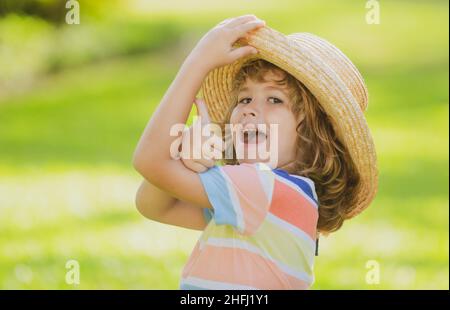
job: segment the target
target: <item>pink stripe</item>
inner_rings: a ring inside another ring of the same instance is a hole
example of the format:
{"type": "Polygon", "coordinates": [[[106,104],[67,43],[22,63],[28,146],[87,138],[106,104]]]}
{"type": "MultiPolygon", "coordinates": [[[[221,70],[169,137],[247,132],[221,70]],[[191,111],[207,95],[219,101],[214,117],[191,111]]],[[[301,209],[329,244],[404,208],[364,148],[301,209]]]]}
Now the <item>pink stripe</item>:
{"type": "Polygon", "coordinates": [[[254,287],[260,289],[308,289],[309,285],[303,281],[287,274],[282,271],[271,261],[259,255],[244,249],[221,247],[206,245],[202,252],[190,270],[189,274],[183,274],[183,278],[191,276],[207,280],[254,287]]]}

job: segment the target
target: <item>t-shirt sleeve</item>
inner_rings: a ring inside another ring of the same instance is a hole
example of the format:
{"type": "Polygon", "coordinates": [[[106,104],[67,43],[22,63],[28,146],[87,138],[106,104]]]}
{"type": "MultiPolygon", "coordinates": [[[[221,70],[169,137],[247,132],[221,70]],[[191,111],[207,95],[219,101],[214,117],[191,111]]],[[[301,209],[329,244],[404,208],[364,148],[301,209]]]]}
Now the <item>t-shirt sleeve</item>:
{"type": "Polygon", "coordinates": [[[232,225],[240,234],[249,235],[253,233],[259,228],[266,216],[269,210],[273,194],[275,177],[273,172],[267,164],[259,163],[249,164],[246,163],[238,165],[215,166],[199,174],[200,178],[213,209],[204,209],[204,217],[208,223],[212,218],[217,225],[232,225]]]}

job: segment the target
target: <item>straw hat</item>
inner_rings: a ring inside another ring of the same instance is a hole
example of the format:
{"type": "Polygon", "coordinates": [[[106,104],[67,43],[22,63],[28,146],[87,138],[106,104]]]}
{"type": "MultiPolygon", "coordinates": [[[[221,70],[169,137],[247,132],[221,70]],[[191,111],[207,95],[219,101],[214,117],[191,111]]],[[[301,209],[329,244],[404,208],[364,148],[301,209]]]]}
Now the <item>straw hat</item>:
{"type": "Polygon", "coordinates": [[[236,47],[248,44],[256,48],[259,53],[241,58],[231,64],[214,69],[208,74],[201,87],[201,93],[213,122],[222,122],[231,101],[231,93],[232,81],[245,61],[250,59],[259,58],[269,61],[289,73],[303,83],[317,99],[329,117],[336,132],[342,143],[346,145],[360,175],[361,186],[356,199],[357,203],[347,218],[355,216],[367,207],[376,195],[378,184],[378,176],[377,161],[374,143],[363,113],[368,105],[368,93],[362,77],[350,60],[338,49],[327,41],[309,33],[297,33],[285,35],[266,26],[255,31],[246,38],[235,42],[236,47]]]}

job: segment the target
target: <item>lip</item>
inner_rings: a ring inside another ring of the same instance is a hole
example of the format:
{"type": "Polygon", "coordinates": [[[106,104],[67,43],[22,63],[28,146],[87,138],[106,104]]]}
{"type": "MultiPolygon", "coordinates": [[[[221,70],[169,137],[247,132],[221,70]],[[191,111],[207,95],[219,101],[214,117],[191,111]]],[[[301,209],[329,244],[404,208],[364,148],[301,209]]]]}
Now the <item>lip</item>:
{"type": "Polygon", "coordinates": [[[267,139],[267,135],[265,131],[265,126],[260,126],[263,124],[258,125],[253,123],[248,123],[244,125],[241,131],[242,142],[243,140],[244,145],[248,145],[252,144],[253,145],[259,144],[266,141],[267,139]]]}
{"type": "Polygon", "coordinates": [[[265,136],[262,132],[250,131],[249,132],[245,132],[244,135],[243,141],[245,145],[254,144],[258,144],[262,143],[266,141],[266,134],[265,136]]]}

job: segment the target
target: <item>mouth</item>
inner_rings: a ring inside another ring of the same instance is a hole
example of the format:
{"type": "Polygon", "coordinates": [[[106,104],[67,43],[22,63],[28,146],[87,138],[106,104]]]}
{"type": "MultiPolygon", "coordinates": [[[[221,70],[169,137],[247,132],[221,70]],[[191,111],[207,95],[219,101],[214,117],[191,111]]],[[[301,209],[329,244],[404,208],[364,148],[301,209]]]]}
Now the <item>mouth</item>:
{"type": "Polygon", "coordinates": [[[257,128],[246,128],[242,130],[243,136],[243,141],[245,145],[252,144],[258,144],[266,141],[267,137],[265,133],[257,128]]]}

